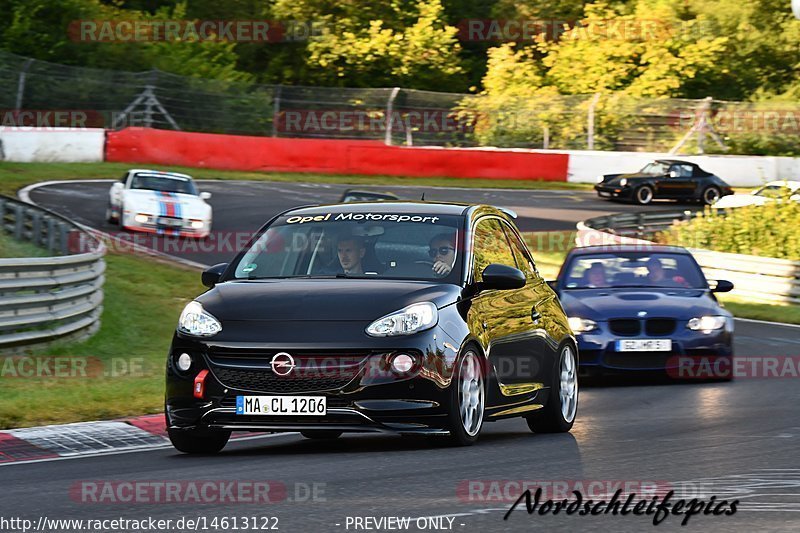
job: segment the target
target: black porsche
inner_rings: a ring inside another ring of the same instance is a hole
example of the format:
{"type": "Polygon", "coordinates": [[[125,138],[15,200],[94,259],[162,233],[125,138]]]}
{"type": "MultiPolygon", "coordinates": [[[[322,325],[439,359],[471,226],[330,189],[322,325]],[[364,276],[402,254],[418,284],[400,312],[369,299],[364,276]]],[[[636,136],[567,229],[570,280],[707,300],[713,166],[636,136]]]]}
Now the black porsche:
{"type": "Polygon", "coordinates": [[[166,419],[170,440],[178,450],[189,453],[212,453],[223,449],[232,431],[299,431],[308,438],[336,438],[344,432],[380,432],[439,436],[461,446],[475,442],[484,422],[523,416],[534,432],[569,432],[575,419],[578,399],[576,342],[557,296],[542,279],[510,216],[495,207],[414,202],[373,202],[297,208],[276,216],[260,230],[232,263],[213,266],[201,276],[210,289],[188,304],[180,317],[167,360],[166,419]]]}
{"type": "Polygon", "coordinates": [[[642,205],[649,204],[656,199],[665,199],[700,202],[708,205],[712,204],[722,197],[733,193],[732,188],[719,177],[700,168],[697,164],[678,160],[657,160],[648,164],[638,172],[627,174],[609,174],[599,176],[595,188],[599,197],[605,198],[631,201],[642,205]]]}

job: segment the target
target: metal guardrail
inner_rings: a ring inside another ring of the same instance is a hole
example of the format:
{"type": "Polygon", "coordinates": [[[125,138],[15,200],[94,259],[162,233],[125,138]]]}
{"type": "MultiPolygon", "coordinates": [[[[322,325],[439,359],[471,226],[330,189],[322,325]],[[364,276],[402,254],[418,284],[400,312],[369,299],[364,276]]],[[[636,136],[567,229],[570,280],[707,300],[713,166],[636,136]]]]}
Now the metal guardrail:
{"type": "Polygon", "coordinates": [[[74,223],[50,211],[0,195],[0,232],[20,241],[27,241],[45,249],[54,256],[26,258],[0,258],[0,353],[13,353],[42,347],[57,341],[80,339],[92,335],[99,326],[102,309],[105,263],[103,259],[106,249],[103,243],[74,223]]]}
{"type": "MultiPolygon", "coordinates": [[[[689,248],[708,279],[725,279],[733,282],[735,287],[732,294],[745,298],[766,302],[800,304],[800,262],[780,259],[689,248]]],[[[689,220],[695,215],[690,211],[682,212],[661,212],[616,214],[592,218],[578,224],[577,246],[624,244],[636,243],[646,245],[657,232],[666,230],[677,221],[689,220]]]]}

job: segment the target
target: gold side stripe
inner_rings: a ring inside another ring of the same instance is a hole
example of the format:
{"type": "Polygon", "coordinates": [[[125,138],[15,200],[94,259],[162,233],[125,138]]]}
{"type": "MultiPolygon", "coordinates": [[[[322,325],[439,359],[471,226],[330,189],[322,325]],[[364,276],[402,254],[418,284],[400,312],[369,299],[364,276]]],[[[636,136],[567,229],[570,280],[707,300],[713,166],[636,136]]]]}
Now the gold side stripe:
{"type": "Polygon", "coordinates": [[[496,413],[490,416],[501,416],[515,414],[530,411],[537,410],[543,408],[543,404],[530,404],[506,410],[496,413]]]}
{"type": "Polygon", "coordinates": [[[531,393],[544,388],[544,384],[540,383],[522,383],[518,384],[513,384],[507,385],[503,384],[499,384],[500,391],[505,396],[512,396],[531,393]]]}

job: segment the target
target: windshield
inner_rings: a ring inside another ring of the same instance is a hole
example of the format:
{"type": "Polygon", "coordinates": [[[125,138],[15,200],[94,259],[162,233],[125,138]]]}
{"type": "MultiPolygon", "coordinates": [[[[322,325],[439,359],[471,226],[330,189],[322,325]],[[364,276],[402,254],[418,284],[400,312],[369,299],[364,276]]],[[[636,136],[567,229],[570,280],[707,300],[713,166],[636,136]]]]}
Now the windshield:
{"type": "Polygon", "coordinates": [[[389,279],[439,280],[456,283],[460,282],[462,255],[459,251],[463,237],[459,229],[463,221],[462,217],[425,214],[388,213],[361,212],[282,216],[259,237],[236,265],[235,279],[297,278],[302,277],[345,277],[389,279]]]}
{"type": "Polygon", "coordinates": [[[636,287],[667,288],[683,287],[688,288],[706,288],[707,284],[703,275],[699,268],[689,255],[668,253],[631,252],[582,255],[575,257],[566,270],[567,274],[564,287],[569,289],[636,287]]]}
{"type": "Polygon", "coordinates": [[[197,192],[192,181],[181,178],[153,175],[139,175],[134,176],[131,182],[131,189],[136,189],[151,190],[167,192],[197,195],[197,192]]]}
{"type": "Polygon", "coordinates": [[[662,175],[667,174],[669,168],[669,164],[655,162],[647,165],[640,171],[642,174],[655,175],[662,175]]]}

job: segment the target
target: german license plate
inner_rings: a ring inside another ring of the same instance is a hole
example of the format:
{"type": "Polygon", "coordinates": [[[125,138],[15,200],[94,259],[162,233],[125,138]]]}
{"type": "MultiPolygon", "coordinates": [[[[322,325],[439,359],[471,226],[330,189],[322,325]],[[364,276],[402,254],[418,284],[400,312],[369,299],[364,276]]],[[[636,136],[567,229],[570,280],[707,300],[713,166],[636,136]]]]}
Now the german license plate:
{"type": "Polygon", "coordinates": [[[672,346],[671,339],[625,339],[625,340],[616,340],[616,352],[667,352],[672,350],[672,346]]]}
{"type": "Polygon", "coordinates": [[[182,220],[173,218],[158,217],[156,222],[158,226],[173,227],[178,227],[182,226],[182,220]]]}
{"type": "Polygon", "coordinates": [[[282,416],[313,415],[318,416],[326,414],[326,397],[322,396],[237,396],[236,409],[236,415],[259,415],[282,416]]]}

